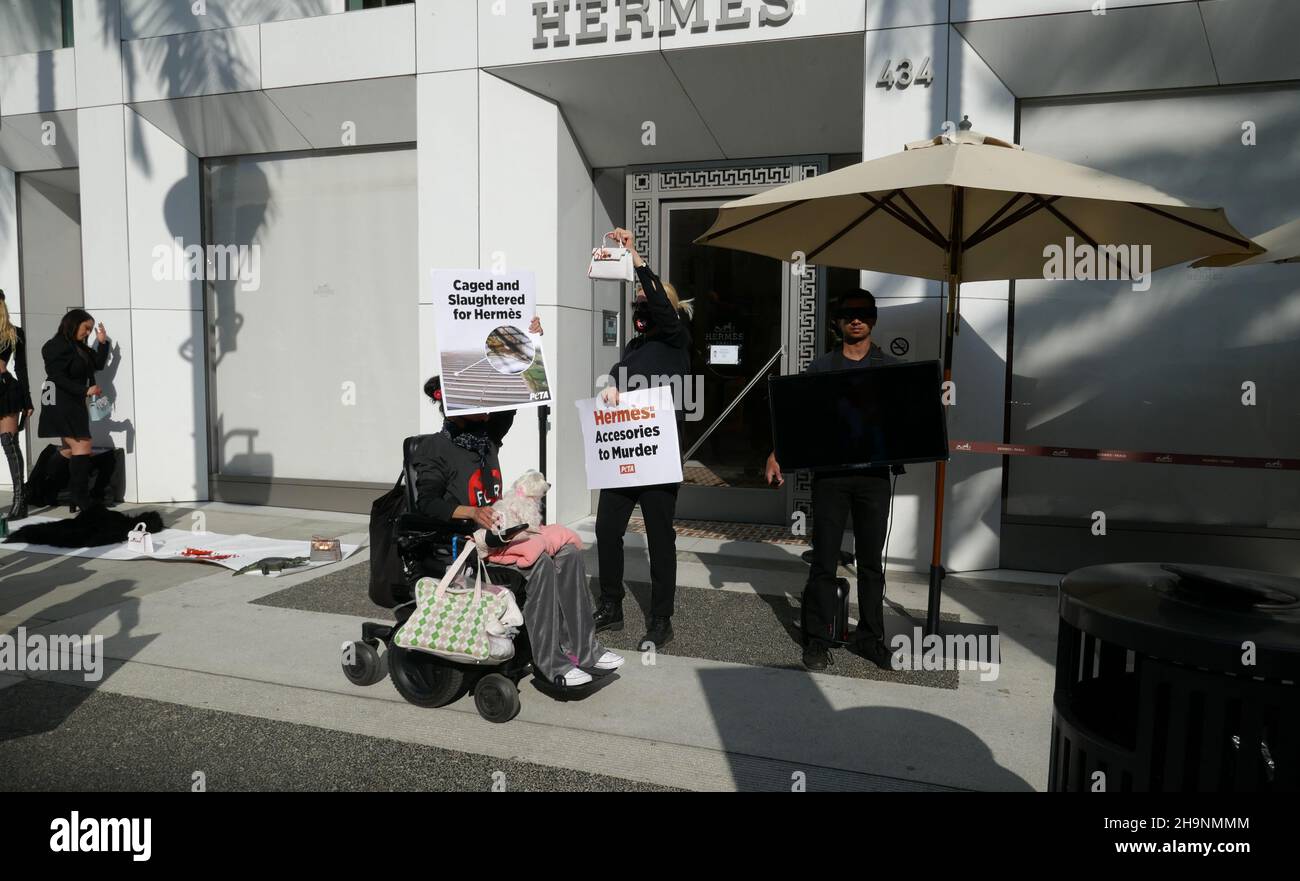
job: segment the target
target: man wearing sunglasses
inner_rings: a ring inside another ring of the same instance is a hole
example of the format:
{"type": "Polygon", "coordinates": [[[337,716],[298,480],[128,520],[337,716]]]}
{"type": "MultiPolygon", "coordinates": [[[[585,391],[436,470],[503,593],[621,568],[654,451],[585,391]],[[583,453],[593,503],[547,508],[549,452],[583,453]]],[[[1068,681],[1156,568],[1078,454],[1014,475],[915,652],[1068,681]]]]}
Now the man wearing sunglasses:
{"type": "MultiPolygon", "coordinates": [[[[803,661],[809,670],[825,670],[832,661],[829,638],[835,613],[836,576],[841,557],[841,544],[847,521],[852,517],[857,556],[859,621],[850,650],[880,667],[889,669],[891,653],[884,642],[883,608],[884,582],[882,551],[888,523],[890,496],[889,467],[814,473],[812,495],[813,523],[811,572],[803,595],[805,622],[803,661]]],[[[878,315],[874,295],[861,289],[842,297],[834,314],[843,345],[811,361],[806,372],[813,373],[875,367],[900,362],[871,341],[878,315]]],[[[769,484],[778,488],[785,483],[774,451],[767,460],[766,475],[769,484]]]]}

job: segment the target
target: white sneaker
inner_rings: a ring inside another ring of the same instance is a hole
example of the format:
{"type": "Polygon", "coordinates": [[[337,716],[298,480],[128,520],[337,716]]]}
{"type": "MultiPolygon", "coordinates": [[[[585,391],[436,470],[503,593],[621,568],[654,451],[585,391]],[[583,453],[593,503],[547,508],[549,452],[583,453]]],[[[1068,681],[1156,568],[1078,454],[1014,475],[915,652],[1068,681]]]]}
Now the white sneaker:
{"type": "Polygon", "coordinates": [[[559,684],[565,687],[575,687],[587,684],[593,681],[593,677],[589,674],[575,667],[559,678],[559,684]]]}
{"type": "Polygon", "coordinates": [[[601,671],[613,671],[619,669],[625,662],[625,658],[611,651],[605,651],[595,664],[594,668],[601,671]]]}

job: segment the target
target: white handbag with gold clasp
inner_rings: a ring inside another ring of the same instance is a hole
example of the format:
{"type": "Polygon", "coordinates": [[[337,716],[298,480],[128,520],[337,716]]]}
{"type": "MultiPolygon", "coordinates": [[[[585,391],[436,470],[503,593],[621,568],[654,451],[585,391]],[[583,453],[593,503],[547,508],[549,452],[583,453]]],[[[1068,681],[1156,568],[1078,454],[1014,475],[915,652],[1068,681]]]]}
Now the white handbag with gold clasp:
{"type": "Polygon", "coordinates": [[[593,250],[593,254],[588,274],[590,279],[623,282],[631,282],[636,278],[631,250],[623,247],[605,247],[603,243],[611,237],[606,234],[601,246],[593,250]]]}

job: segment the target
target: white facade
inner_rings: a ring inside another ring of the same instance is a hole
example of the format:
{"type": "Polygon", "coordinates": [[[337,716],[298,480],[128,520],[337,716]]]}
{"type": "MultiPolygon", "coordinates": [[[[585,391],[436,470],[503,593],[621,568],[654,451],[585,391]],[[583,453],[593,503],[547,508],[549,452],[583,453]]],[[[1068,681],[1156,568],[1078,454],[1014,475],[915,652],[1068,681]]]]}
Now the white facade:
{"type": "MultiPolygon", "coordinates": [[[[111,442],[125,451],[128,502],[203,501],[227,456],[228,427],[213,426],[208,357],[231,340],[201,282],[155,277],[153,249],[176,239],[201,244],[210,227],[204,169],[216,158],[414,146],[416,256],[409,264],[411,363],[406,409],[378,431],[434,430],[439,418],[418,390],[435,369],[428,269],[505,266],[535,271],[547,351],[561,391],[546,438],[552,516],[567,522],[590,514],[574,408],[617,354],[602,338],[602,319],[623,297],[585,279],[585,254],[604,229],[635,223],[629,178],[637,169],[758,167],[781,162],[816,166],[889,154],[969,115],[977,130],[1228,208],[1230,219],[1252,236],[1280,223],[1300,200],[1300,62],[1293,50],[1300,6],[1288,0],[779,0],[620,0],[535,4],[521,0],[430,0],[347,13],[345,0],[73,0],[75,47],[61,49],[49,2],[0,2],[0,286],[23,322],[83,303],[122,343],[111,442]],[[19,180],[30,173],[79,168],[80,259],[82,288],[64,295],[19,253],[19,180]],[[907,61],[932,80],[885,86],[879,77],[907,61]],[[1259,122],[1257,147],[1239,146],[1245,122],[1259,122]],[[26,315],[23,284],[42,291],[26,315]],[[1140,95],[1147,112],[1126,115],[1140,95]]],[[[951,439],[1295,458],[1300,428],[1289,384],[1300,378],[1300,275],[1288,266],[1194,279],[1184,268],[1165,270],[1147,295],[989,283],[965,286],[956,356],[960,396],[950,415],[951,439]],[[1206,352],[1195,390],[1183,388],[1188,350],[1206,352]],[[1239,386],[1258,375],[1260,402],[1243,410],[1239,386]],[[1222,305],[1245,288],[1253,314],[1222,305]]],[[[956,455],[949,468],[944,561],[954,571],[1013,565],[1051,570],[1082,561],[1207,553],[1206,561],[1295,570],[1300,538],[1300,475],[1172,466],[1034,461],[956,455]],[[1090,532],[1094,511],[1112,512],[1109,537],[1090,532]]],[[[863,274],[882,305],[880,340],[906,339],[911,359],[939,357],[944,288],[936,282],[863,274]]],[[[899,483],[889,555],[894,566],[929,565],[932,469],[914,467],[899,483]]],[[[295,333],[332,358],[382,358],[346,329],[314,326],[308,309],[295,333]]],[[[501,454],[507,476],[538,464],[539,426],[523,413],[501,454]]],[[[820,347],[821,327],[799,338],[800,317],[825,291],[789,303],[790,344],[820,347]]],[[[370,465],[322,484],[373,483],[370,465]]]]}

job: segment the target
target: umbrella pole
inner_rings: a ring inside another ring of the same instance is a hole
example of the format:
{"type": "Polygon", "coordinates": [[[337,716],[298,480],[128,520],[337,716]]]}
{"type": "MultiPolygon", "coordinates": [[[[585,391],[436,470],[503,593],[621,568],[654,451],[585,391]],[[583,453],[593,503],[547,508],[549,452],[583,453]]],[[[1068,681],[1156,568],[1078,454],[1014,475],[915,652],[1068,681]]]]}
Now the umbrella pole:
{"type": "MultiPolygon", "coordinates": [[[[964,204],[964,188],[956,188],[953,200],[953,212],[949,238],[950,251],[947,306],[944,344],[943,369],[944,391],[952,378],[954,357],[954,344],[958,318],[957,303],[961,281],[962,243],[962,223],[964,204]]],[[[946,574],[941,562],[946,470],[947,461],[936,462],[933,537],[925,631],[926,635],[939,633],[942,583],[946,574]]]]}

